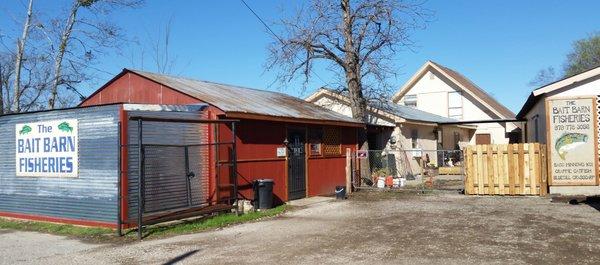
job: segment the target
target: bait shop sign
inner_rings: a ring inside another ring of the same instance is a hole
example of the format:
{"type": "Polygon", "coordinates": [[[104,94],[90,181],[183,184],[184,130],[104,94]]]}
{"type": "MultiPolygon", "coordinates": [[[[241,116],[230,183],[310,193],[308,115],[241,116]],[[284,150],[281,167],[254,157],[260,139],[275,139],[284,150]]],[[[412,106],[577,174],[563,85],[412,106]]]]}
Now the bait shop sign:
{"type": "Polygon", "coordinates": [[[78,177],[78,119],[67,119],[61,120],[15,124],[16,166],[16,176],[41,177],[78,177]]]}
{"type": "Polygon", "coordinates": [[[578,98],[564,98],[548,99],[546,102],[547,110],[548,138],[547,142],[550,161],[549,165],[550,185],[597,185],[597,162],[598,158],[597,153],[598,144],[597,137],[597,118],[596,99],[588,97],[580,97],[578,98]]]}

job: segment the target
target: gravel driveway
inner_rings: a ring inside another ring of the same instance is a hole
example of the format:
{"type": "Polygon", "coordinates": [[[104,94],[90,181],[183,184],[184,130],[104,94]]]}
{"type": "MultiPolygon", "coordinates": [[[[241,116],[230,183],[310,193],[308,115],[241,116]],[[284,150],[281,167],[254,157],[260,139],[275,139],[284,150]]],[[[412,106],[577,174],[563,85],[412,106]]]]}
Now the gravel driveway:
{"type": "Polygon", "coordinates": [[[360,192],[347,201],[328,201],[299,208],[273,219],[239,225],[219,230],[123,245],[93,245],[59,237],[26,232],[0,231],[0,263],[63,264],[159,264],[178,262],[185,264],[261,264],[268,263],[307,264],[353,263],[398,264],[507,264],[560,264],[577,263],[600,264],[600,212],[589,205],[573,205],[549,202],[548,198],[526,197],[471,197],[448,192],[427,195],[375,192],[360,192]]]}

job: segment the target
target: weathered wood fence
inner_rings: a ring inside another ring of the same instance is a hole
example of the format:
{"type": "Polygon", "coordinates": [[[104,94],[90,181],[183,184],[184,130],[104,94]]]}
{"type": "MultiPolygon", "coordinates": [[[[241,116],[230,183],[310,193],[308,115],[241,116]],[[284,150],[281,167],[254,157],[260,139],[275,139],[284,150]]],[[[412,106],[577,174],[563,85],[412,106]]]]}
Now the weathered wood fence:
{"type": "Polygon", "coordinates": [[[527,143],[523,144],[483,145],[468,146],[465,151],[465,170],[466,174],[465,185],[465,193],[475,195],[546,195],[548,187],[547,181],[546,146],[538,143],[527,143]]]}

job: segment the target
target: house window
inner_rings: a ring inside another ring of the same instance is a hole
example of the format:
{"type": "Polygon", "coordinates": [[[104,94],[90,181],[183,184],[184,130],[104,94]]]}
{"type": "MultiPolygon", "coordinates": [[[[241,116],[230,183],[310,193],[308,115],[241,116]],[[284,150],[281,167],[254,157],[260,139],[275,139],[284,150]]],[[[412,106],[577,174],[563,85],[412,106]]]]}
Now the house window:
{"type": "Polygon", "coordinates": [[[455,150],[459,150],[460,149],[460,145],[459,144],[461,140],[460,135],[460,133],[458,132],[454,132],[454,148],[455,150]]]}
{"type": "Polygon", "coordinates": [[[406,95],[404,99],[404,105],[407,106],[415,108],[417,107],[417,95],[406,95]]]}
{"type": "Polygon", "coordinates": [[[312,156],[318,156],[322,155],[322,144],[323,132],[322,128],[313,128],[308,131],[309,144],[309,154],[312,156]]]}
{"type": "Polygon", "coordinates": [[[328,156],[341,155],[341,133],[338,128],[328,127],[323,128],[322,145],[322,155],[328,156]]]}
{"type": "Polygon", "coordinates": [[[418,147],[418,130],[416,129],[412,129],[411,132],[411,143],[412,149],[417,149],[418,147]]]}
{"type": "Polygon", "coordinates": [[[448,117],[455,119],[460,120],[463,118],[463,110],[462,97],[462,93],[460,92],[452,92],[448,93],[448,117]]]}

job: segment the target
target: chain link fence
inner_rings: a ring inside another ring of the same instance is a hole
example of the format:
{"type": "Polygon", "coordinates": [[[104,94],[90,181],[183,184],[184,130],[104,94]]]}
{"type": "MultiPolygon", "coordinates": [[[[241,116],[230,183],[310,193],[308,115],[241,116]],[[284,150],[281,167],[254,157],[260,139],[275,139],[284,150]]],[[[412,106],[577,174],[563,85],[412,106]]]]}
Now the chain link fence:
{"type": "Polygon", "coordinates": [[[462,150],[424,150],[418,149],[408,150],[394,149],[392,150],[380,150],[358,151],[355,153],[352,165],[353,179],[354,186],[358,188],[403,189],[409,188],[424,189],[437,189],[460,190],[464,189],[464,158],[462,150]]]}

